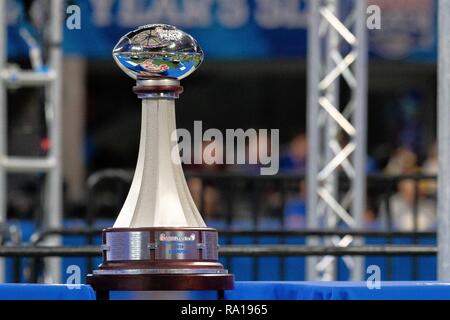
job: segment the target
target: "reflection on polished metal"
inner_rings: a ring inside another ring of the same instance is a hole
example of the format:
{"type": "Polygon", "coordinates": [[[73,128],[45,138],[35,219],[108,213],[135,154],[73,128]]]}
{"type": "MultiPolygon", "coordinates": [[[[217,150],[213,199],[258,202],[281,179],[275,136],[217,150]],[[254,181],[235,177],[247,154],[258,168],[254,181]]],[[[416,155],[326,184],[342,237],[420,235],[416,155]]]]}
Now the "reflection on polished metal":
{"type": "Polygon", "coordinates": [[[183,173],[177,145],[175,118],[175,101],[183,90],[178,81],[194,71],[203,60],[203,52],[195,40],[189,35],[172,26],[164,25],[147,25],[129,33],[120,40],[113,52],[113,56],[120,68],[137,81],[134,91],[142,101],[142,120],[139,155],[133,181],[126,200],[113,227],[103,231],[103,262],[93,274],[88,276],[88,281],[96,290],[109,291],[113,287],[134,290],[224,290],[233,288],[233,275],[229,274],[218,261],[218,236],[217,231],[206,226],[191,196],[183,173]]]}
{"type": "Polygon", "coordinates": [[[153,24],[140,27],[136,30],[129,33],[122,38],[113,50],[113,57],[121,69],[127,74],[135,79],[145,77],[161,76],[175,78],[179,80],[185,78],[197,68],[201,63],[203,59],[203,52],[195,40],[189,35],[173,26],[160,24],[153,24]]]}
{"type": "Polygon", "coordinates": [[[109,275],[113,274],[120,275],[125,275],[140,274],[138,275],[147,274],[227,274],[227,270],[213,269],[157,269],[132,269],[110,270],[94,270],[94,274],[102,275],[109,275]]]}

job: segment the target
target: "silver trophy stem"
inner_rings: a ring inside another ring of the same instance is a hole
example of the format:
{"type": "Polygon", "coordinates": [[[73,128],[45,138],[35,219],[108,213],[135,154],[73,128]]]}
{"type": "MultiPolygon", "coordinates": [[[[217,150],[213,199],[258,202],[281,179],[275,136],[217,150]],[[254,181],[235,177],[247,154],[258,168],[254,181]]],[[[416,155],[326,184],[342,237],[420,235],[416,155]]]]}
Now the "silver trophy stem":
{"type": "MultiPolygon", "coordinates": [[[[164,92],[147,92],[138,94],[142,101],[142,121],[139,156],[131,188],[123,207],[115,223],[114,228],[171,227],[207,227],[197,209],[189,191],[182,169],[178,150],[175,120],[175,105],[174,100],[179,94],[175,91],[166,91],[164,92]]],[[[179,86],[179,81],[171,79],[152,80],[138,80],[138,86],[151,87],[179,86]]]]}

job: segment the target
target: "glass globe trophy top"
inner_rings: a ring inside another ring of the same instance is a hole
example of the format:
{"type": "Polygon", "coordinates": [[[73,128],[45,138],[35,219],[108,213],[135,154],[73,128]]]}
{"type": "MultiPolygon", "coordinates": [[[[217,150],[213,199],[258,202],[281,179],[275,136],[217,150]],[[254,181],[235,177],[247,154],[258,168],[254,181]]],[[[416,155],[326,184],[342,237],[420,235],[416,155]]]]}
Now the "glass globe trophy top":
{"type": "Polygon", "coordinates": [[[170,25],[158,24],[153,24],[140,27],[136,30],[130,32],[120,39],[113,51],[113,56],[116,62],[123,71],[132,78],[137,79],[159,76],[173,78],[180,80],[186,77],[198,68],[203,60],[203,53],[200,47],[194,38],[186,33],[170,25]]]}
{"type": "Polygon", "coordinates": [[[119,67],[127,74],[136,80],[136,86],[132,89],[142,101],[142,117],[139,154],[133,180],[127,197],[113,227],[104,230],[102,238],[103,262],[87,279],[97,292],[107,292],[111,290],[133,291],[168,290],[227,290],[233,288],[234,278],[222,265],[218,260],[218,234],[216,230],[207,227],[193,200],[187,185],[179,156],[177,140],[173,138],[176,129],[175,120],[175,101],[183,90],[179,82],[197,69],[203,59],[203,52],[195,40],[188,34],[172,26],[160,24],[153,24],[140,27],[121,38],[113,51],[113,56],[119,67]]]}

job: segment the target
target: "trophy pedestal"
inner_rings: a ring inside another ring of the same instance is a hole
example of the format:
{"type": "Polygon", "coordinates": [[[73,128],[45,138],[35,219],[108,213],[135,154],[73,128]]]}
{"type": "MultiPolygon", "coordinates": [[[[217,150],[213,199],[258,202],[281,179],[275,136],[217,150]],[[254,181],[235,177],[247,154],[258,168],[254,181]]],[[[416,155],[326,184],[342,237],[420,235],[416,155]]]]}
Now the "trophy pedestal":
{"type": "Polygon", "coordinates": [[[223,297],[223,291],[233,289],[234,277],[228,273],[218,261],[217,231],[209,228],[187,228],[153,227],[151,228],[111,228],[103,231],[103,262],[95,272],[87,276],[87,283],[93,287],[97,294],[98,299],[108,298],[110,291],[185,291],[198,290],[219,291],[219,297],[223,297]]]}
{"type": "Polygon", "coordinates": [[[233,275],[229,274],[191,274],[182,274],[170,275],[166,274],[124,275],[96,275],[92,274],[87,276],[87,281],[93,288],[96,293],[97,300],[109,300],[109,291],[192,291],[196,290],[217,291],[219,300],[224,299],[224,290],[228,290],[233,289],[233,275]]]}

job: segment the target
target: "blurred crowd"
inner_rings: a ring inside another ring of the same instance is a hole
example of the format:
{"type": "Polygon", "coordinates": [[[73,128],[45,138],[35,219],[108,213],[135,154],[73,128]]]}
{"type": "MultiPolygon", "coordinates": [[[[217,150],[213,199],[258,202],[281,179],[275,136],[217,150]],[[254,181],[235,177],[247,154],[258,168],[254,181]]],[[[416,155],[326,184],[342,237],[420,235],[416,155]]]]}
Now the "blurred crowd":
{"type": "MultiPolygon", "coordinates": [[[[207,219],[221,219],[231,213],[233,221],[239,220],[252,222],[268,219],[278,220],[288,229],[305,229],[308,212],[306,204],[306,188],[304,179],[308,155],[308,140],[306,134],[300,133],[293,136],[287,144],[280,148],[279,174],[284,175],[294,174],[299,179],[286,179],[281,184],[279,180],[261,179],[236,179],[231,188],[221,184],[219,179],[213,179],[214,174],[230,173],[246,177],[259,174],[259,165],[193,165],[186,168],[189,173],[188,183],[196,204],[207,219]],[[197,172],[210,173],[209,178],[195,177],[197,172]],[[233,199],[231,208],[227,201],[233,199]]],[[[435,143],[429,147],[425,156],[419,157],[410,147],[402,146],[394,149],[383,164],[368,156],[367,162],[368,185],[367,206],[364,216],[365,228],[411,231],[415,230],[422,231],[434,230],[436,223],[436,195],[437,187],[436,178],[438,167],[437,148],[435,143]]],[[[270,148],[270,141],[258,141],[258,148],[248,146],[247,153],[262,147],[270,148]]],[[[342,192],[337,196],[342,196],[342,192]]]]}

